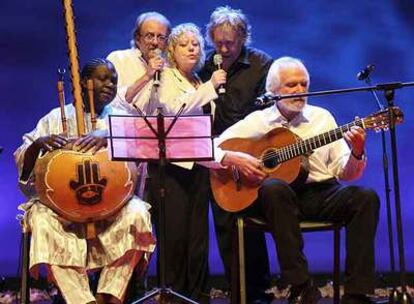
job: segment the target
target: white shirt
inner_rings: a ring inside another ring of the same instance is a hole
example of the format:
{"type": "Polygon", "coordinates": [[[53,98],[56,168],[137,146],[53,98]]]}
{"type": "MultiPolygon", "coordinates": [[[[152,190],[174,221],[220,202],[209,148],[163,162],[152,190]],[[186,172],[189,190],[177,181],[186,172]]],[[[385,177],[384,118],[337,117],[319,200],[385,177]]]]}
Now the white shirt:
{"type": "MultiPolygon", "coordinates": [[[[146,61],[144,59],[140,50],[136,48],[129,49],[112,51],[107,57],[114,65],[118,75],[118,88],[117,97],[113,100],[112,105],[123,109],[127,111],[132,114],[137,114],[137,111],[129,104],[125,101],[125,97],[128,87],[132,85],[136,81],[140,78],[146,73],[147,65],[146,61]]],[[[152,81],[148,82],[152,84],[152,81]]]]}
{"type": "MultiPolygon", "coordinates": [[[[27,181],[20,179],[22,172],[24,161],[24,156],[27,149],[34,141],[41,137],[53,134],[63,134],[63,128],[61,120],[61,112],[60,108],[55,108],[40,119],[35,129],[30,132],[23,135],[23,144],[15,151],[14,155],[19,173],[19,185],[21,189],[26,195],[31,196],[35,193],[34,187],[33,172],[27,181]]],[[[96,126],[96,130],[108,130],[107,121],[109,115],[123,115],[127,114],[123,110],[115,108],[110,105],[107,105],[99,116],[97,116],[96,126]]],[[[65,105],[65,114],[67,119],[68,137],[77,137],[76,110],[72,103],[65,105]]],[[[85,126],[86,134],[93,130],[92,129],[90,113],[85,113],[85,126]]]]}
{"type": "MultiPolygon", "coordinates": [[[[162,108],[163,114],[173,116],[179,111],[183,104],[186,105],[181,115],[198,115],[203,114],[202,106],[211,102],[213,110],[215,106],[213,102],[218,96],[213,85],[210,80],[201,84],[196,88],[176,69],[167,67],[161,72],[160,81],[160,86],[156,89],[153,85],[152,81],[148,82],[137,94],[133,100],[133,104],[138,108],[146,115],[157,115],[157,108],[162,108]]],[[[193,166],[193,162],[180,162],[175,164],[184,168],[191,169],[193,166]]],[[[126,104],[125,99],[121,103],[126,104]]],[[[125,109],[125,105],[121,107],[125,109]]]]}
{"type": "Polygon", "coordinates": [[[157,108],[161,107],[164,115],[174,115],[179,111],[183,104],[186,105],[183,111],[183,115],[196,115],[203,114],[202,106],[211,102],[212,106],[214,106],[213,100],[219,97],[218,96],[213,85],[210,81],[200,84],[196,89],[176,68],[165,68],[162,72],[160,78],[160,87],[155,91],[152,83],[148,83],[137,95],[133,102],[138,107],[147,115],[153,115],[157,114],[157,108]]]}
{"type": "MultiPolygon", "coordinates": [[[[222,135],[215,140],[215,149],[216,165],[221,162],[226,152],[217,146],[227,139],[234,138],[260,138],[273,129],[279,127],[286,127],[304,140],[337,128],[336,122],[334,118],[327,110],[311,105],[306,105],[301,113],[289,122],[283,117],[275,105],[260,111],[253,112],[244,119],[235,124],[222,133],[222,135]]],[[[366,165],[366,159],[358,160],[350,154],[350,149],[344,139],[340,139],[329,144],[316,149],[309,157],[309,175],[306,182],[316,182],[326,180],[332,177],[347,181],[359,178],[362,174],[366,165]]],[[[207,166],[214,167],[213,164],[207,166]]]]}
{"type": "MultiPolygon", "coordinates": [[[[78,269],[94,269],[108,265],[115,268],[114,262],[119,260],[128,252],[134,250],[152,252],[155,246],[155,242],[152,238],[152,226],[149,211],[150,206],[134,195],[112,220],[113,224],[97,235],[97,242],[88,244],[85,238],[80,237],[70,229],[66,229],[67,221],[62,224],[62,219],[53,211],[40,203],[34,183],[35,176],[33,171],[28,181],[20,179],[26,150],[39,137],[63,133],[60,108],[55,108],[39,120],[35,129],[23,136],[23,143],[14,154],[19,173],[19,185],[24,193],[30,200],[18,208],[24,210],[27,222],[31,229],[32,235],[30,257],[30,268],[36,265],[45,264],[57,265],[70,268],[74,267],[78,269]]],[[[73,104],[67,104],[65,108],[68,130],[68,137],[77,137],[76,112],[73,104]]],[[[96,130],[106,130],[108,115],[118,115],[127,113],[107,105],[97,119],[96,130]]],[[[92,129],[89,113],[85,113],[86,131],[88,134],[92,129]]]]}

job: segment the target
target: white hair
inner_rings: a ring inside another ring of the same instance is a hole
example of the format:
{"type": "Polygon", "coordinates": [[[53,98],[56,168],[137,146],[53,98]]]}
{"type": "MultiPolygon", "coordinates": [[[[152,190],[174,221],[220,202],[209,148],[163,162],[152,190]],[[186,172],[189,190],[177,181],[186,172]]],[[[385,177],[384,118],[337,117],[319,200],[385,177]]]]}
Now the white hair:
{"type": "Polygon", "coordinates": [[[266,80],[266,91],[276,94],[280,87],[280,71],[283,69],[296,67],[303,70],[307,76],[308,82],[308,87],[310,79],[309,73],[302,61],[299,59],[287,56],[285,56],[277,59],[273,62],[268,72],[266,80]]]}
{"type": "Polygon", "coordinates": [[[134,30],[133,28],[132,35],[132,39],[130,40],[130,44],[132,48],[138,48],[137,42],[137,38],[140,34],[140,32],[141,28],[145,21],[151,20],[155,20],[162,24],[164,24],[167,28],[167,36],[170,34],[171,30],[171,25],[169,20],[163,15],[157,12],[152,11],[150,12],[146,12],[139,15],[136,20],[134,30]]]}

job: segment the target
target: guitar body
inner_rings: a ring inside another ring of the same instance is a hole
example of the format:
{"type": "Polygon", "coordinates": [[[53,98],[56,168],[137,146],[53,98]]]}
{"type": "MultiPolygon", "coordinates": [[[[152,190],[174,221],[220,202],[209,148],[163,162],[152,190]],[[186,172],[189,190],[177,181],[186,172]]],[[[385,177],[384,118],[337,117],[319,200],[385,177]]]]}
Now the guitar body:
{"type": "Polygon", "coordinates": [[[137,171],[135,163],[111,161],[108,157],[108,149],[99,150],[96,154],[79,152],[69,149],[60,149],[45,154],[37,159],[35,167],[35,184],[40,200],[47,206],[64,218],[71,221],[81,223],[91,222],[104,219],[118,212],[133,195],[136,182],[137,171]]]}
{"type": "MultiPolygon", "coordinates": [[[[236,212],[244,209],[248,207],[257,199],[259,187],[250,183],[240,175],[240,183],[235,182],[234,173],[232,168],[226,168],[228,169],[210,170],[210,181],[214,197],[219,206],[225,210],[231,212],[236,212]]],[[[260,139],[250,139],[234,138],[223,142],[220,146],[223,150],[237,151],[247,153],[257,158],[261,159],[265,156],[272,153],[275,149],[295,143],[299,137],[292,132],[285,128],[275,128],[260,139]]],[[[299,156],[278,164],[274,163],[267,164],[265,161],[262,170],[269,174],[269,178],[282,180],[290,184],[306,178],[307,157],[299,156]]]]}
{"type": "MultiPolygon", "coordinates": [[[[391,107],[372,114],[362,119],[358,118],[352,122],[304,140],[286,128],[276,128],[271,131],[259,139],[248,139],[234,138],[223,142],[220,146],[223,150],[236,151],[247,153],[261,160],[262,164],[261,169],[269,175],[269,178],[282,180],[294,187],[305,182],[308,171],[308,155],[314,150],[342,138],[344,133],[351,130],[354,125],[366,129],[381,130],[388,129],[390,125],[390,117],[393,117],[393,123],[396,124],[403,122],[404,115],[398,107],[391,107]]],[[[237,173],[236,167],[227,169],[215,170],[210,170],[210,181],[214,197],[219,206],[225,210],[231,212],[236,212],[244,209],[248,207],[257,199],[259,187],[250,183],[237,173]]]]}

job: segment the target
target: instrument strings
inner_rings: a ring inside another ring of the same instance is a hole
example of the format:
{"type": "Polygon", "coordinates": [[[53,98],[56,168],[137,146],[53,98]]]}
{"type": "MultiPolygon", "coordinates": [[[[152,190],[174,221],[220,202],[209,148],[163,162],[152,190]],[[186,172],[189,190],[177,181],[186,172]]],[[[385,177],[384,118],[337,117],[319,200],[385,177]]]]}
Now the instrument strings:
{"type": "Polygon", "coordinates": [[[357,118],[357,120],[325,133],[305,140],[300,140],[295,143],[281,148],[277,148],[267,153],[261,158],[262,162],[274,159],[278,161],[285,161],[306,153],[314,149],[334,141],[335,140],[342,138],[345,131],[349,131],[352,126],[363,126],[363,120],[357,118]],[[329,140],[327,142],[325,135],[327,135],[329,140]],[[313,149],[312,144],[315,144],[313,149]],[[320,137],[320,136],[322,136],[322,141],[320,137]],[[334,140],[331,139],[334,138],[334,140]]]}

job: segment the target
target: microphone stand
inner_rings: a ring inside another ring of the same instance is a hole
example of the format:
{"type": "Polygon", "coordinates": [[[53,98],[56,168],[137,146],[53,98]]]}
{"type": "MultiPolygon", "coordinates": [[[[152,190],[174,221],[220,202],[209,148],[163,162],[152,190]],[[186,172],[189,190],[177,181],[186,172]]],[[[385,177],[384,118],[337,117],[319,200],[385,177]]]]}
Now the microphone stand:
{"type": "MultiPolygon", "coordinates": [[[[390,261],[391,273],[392,289],[389,296],[388,301],[389,304],[397,304],[399,299],[400,295],[396,287],[395,255],[394,243],[393,234],[392,213],[390,197],[390,192],[391,192],[389,179],[388,162],[388,157],[387,153],[385,131],[381,128],[381,137],[382,149],[383,161],[384,183],[386,201],[387,219],[387,226],[389,241],[390,261]]],[[[371,92],[378,106],[379,110],[384,110],[384,105],[380,101],[376,92],[377,91],[372,90],[371,92]]],[[[369,75],[364,79],[368,86],[373,86],[369,75]]]]}
{"type": "Polygon", "coordinates": [[[407,291],[406,278],[405,258],[404,253],[404,249],[403,232],[402,223],[401,206],[399,184],[398,168],[397,153],[397,147],[395,125],[395,120],[394,113],[390,110],[394,105],[395,88],[386,88],[384,92],[389,108],[390,127],[390,131],[392,163],[394,185],[395,207],[396,217],[398,246],[400,270],[400,282],[402,290],[400,294],[396,303],[403,304],[412,304],[412,300],[410,296],[407,291]]]}
{"type": "Polygon", "coordinates": [[[383,91],[399,89],[406,87],[414,86],[414,82],[408,82],[404,83],[400,82],[394,82],[390,83],[386,83],[378,84],[374,86],[364,87],[360,87],[344,89],[329,90],[303,93],[294,94],[278,95],[267,96],[268,101],[260,104],[262,106],[269,106],[275,103],[280,100],[284,99],[300,97],[321,96],[326,95],[330,95],[348,93],[368,91],[383,91]]]}
{"type": "Polygon", "coordinates": [[[403,233],[400,194],[398,172],[397,147],[395,125],[395,116],[392,110],[394,103],[395,90],[407,87],[414,86],[414,82],[403,83],[401,82],[394,82],[392,83],[385,83],[374,86],[354,88],[334,90],[313,92],[284,95],[276,95],[269,98],[273,103],[283,99],[302,97],[328,95],[366,91],[383,91],[388,104],[388,109],[390,125],[391,150],[394,188],[394,199],[396,215],[397,233],[399,260],[400,283],[402,291],[398,294],[396,302],[391,302],[389,303],[408,304],[412,304],[412,300],[407,291],[405,262],[403,233]]]}

